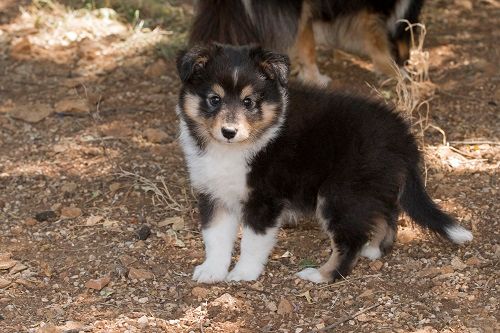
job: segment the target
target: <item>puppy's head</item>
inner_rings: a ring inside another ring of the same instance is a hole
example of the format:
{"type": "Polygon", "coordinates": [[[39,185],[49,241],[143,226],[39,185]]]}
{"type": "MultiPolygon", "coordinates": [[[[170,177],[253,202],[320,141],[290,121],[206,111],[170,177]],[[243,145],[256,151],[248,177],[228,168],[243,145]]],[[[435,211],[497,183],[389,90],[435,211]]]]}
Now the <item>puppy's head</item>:
{"type": "Polygon", "coordinates": [[[258,47],[236,47],[213,44],[208,46],[196,47],[180,53],[177,59],[177,69],[183,85],[181,91],[179,102],[180,115],[187,125],[192,135],[203,143],[214,142],[225,144],[252,143],[276,126],[283,117],[286,107],[286,88],[289,71],[289,57],[264,50],[258,47]]]}

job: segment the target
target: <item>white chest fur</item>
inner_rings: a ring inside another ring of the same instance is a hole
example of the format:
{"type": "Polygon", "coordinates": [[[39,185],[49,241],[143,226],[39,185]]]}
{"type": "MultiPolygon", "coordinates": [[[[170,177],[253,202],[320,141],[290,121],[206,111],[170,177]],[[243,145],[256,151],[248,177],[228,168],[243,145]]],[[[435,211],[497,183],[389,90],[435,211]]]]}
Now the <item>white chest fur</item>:
{"type": "Polygon", "coordinates": [[[248,192],[247,183],[246,179],[249,168],[247,160],[254,153],[250,150],[246,149],[240,149],[234,146],[217,143],[210,143],[202,152],[190,135],[184,122],[181,120],[181,144],[184,151],[192,185],[195,189],[207,193],[225,203],[228,208],[234,209],[238,209],[240,202],[246,199],[248,192]]]}

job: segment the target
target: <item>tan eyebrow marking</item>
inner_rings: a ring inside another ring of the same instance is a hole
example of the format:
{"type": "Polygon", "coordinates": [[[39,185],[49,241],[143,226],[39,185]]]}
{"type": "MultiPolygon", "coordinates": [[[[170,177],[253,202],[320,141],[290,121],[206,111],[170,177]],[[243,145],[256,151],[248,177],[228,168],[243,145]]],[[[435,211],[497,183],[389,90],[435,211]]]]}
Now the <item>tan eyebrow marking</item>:
{"type": "Polygon", "coordinates": [[[212,90],[218,95],[222,98],[224,97],[225,93],[224,89],[219,84],[215,84],[212,86],[212,90]]]}
{"type": "Polygon", "coordinates": [[[248,97],[253,94],[253,90],[252,86],[248,85],[241,90],[240,97],[242,100],[247,97],[248,97]]]}

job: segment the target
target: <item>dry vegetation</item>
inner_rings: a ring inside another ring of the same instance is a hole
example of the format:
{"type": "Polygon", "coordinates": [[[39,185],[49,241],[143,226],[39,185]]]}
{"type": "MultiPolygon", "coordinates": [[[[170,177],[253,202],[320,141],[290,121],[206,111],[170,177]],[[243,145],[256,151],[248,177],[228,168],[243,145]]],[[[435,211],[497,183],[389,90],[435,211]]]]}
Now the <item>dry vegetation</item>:
{"type": "Polygon", "coordinates": [[[394,102],[410,119],[426,154],[427,186],[433,197],[474,233],[475,241],[466,247],[453,247],[416,230],[403,217],[395,251],[374,263],[362,259],[347,280],[327,285],[316,285],[298,280],[292,274],[304,267],[316,265],[326,259],[328,241],[311,220],[282,232],[265,274],[255,283],[198,285],[189,279],[194,266],[203,260],[203,248],[197,226],[198,217],[178,143],[175,107],[178,85],[172,55],[183,45],[192,9],[189,1],[80,1],[0,1],[0,233],[0,332],[284,332],[297,333],[325,331],[362,332],[498,332],[499,199],[498,169],[500,158],[498,105],[499,99],[495,17],[500,7],[497,1],[428,2],[424,15],[426,33],[417,38],[408,67],[408,78],[401,77],[397,83],[383,83],[367,69],[371,66],[365,59],[340,52],[320,51],[322,70],[334,77],[333,88],[377,95],[394,102]]]}

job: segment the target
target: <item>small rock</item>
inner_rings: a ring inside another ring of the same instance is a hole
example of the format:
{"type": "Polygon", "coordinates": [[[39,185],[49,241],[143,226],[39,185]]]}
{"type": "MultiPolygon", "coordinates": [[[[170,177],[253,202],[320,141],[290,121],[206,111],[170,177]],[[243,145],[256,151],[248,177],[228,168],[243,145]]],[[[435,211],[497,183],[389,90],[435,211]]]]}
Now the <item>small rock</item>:
{"type": "Polygon", "coordinates": [[[144,328],[148,326],[149,322],[148,323],[148,318],[145,316],[140,317],[137,321],[138,325],[142,328],[144,328]]]}
{"type": "Polygon", "coordinates": [[[495,258],[498,258],[496,259],[500,258],[500,245],[498,244],[496,244],[494,248],[494,254],[495,258]]]}
{"type": "Polygon", "coordinates": [[[270,301],[265,303],[266,306],[270,311],[275,312],[277,311],[277,307],[275,302],[274,301],[270,301]]]}
{"type": "Polygon", "coordinates": [[[150,227],[146,225],[142,225],[136,232],[137,238],[140,240],[145,240],[151,235],[151,231],[150,227]]]}
{"type": "Polygon", "coordinates": [[[374,294],[372,289],[368,289],[366,290],[357,297],[361,298],[371,298],[373,295],[374,294]]]}
{"type": "Polygon", "coordinates": [[[97,224],[98,223],[104,219],[102,218],[104,217],[96,215],[98,216],[90,215],[92,216],[88,217],[85,224],[88,226],[93,226],[97,224]]]}
{"type": "Polygon", "coordinates": [[[18,262],[11,268],[10,273],[11,274],[15,274],[24,270],[28,268],[27,266],[23,264],[18,262]]]}
{"type": "Polygon", "coordinates": [[[63,331],[63,333],[76,333],[82,331],[84,331],[84,326],[82,323],[74,321],[67,321],[64,326],[57,327],[63,331]]]}
{"type": "Polygon", "coordinates": [[[122,184],[117,182],[115,182],[109,185],[109,190],[113,193],[119,190],[122,186],[122,184]]]}
{"type": "Polygon", "coordinates": [[[70,182],[65,184],[61,187],[61,191],[64,193],[73,193],[77,188],[77,184],[75,183],[70,182]]]}
{"type": "Polygon", "coordinates": [[[111,279],[109,275],[106,275],[102,277],[97,279],[93,279],[86,282],[85,287],[96,290],[100,291],[102,289],[111,281],[111,279]]]}
{"type": "Polygon", "coordinates": [[[80,208],[74,207],[63,207],[61,210],[61,216],[64,218],[66,218],[70,219],[78,217],[82,215],[82,211],[80,208]]]}
{"type": "Polygon", "coordinates": [[[6,259],[4,260],[0,260],[0,270],[6,270],[11,268],[15,266],[18,262],[18,261],[10,259],[6,259]]]}
{"type": "Polygon", "coordinates": [[[153,63],[148,66],[145,70],[144,74],[147,76],[152,77],[152,78],[161,76],[166,74],[167,67],[166,62],[162,59],[158,59],[153,63]]]}
{"type": "Polygon", "coordinates": [[[55,104],[55,108],[57,113],[63,113],[84,114],[90,112],[90,109],[87,102],[85,100],[81,99],[75,99],[69,98],[71,99],[66,99],[58,102],[55,104]]]}
{"type": "Polygon", "coordinates": [[[116,264],[114,268],[114,273],[119,277],[126,277],[128,273],[128,268],[120,264],[116,264]]]}
{"type": "Polygon", "coordinates": [[[139,303],[144,304],[148,302],[149,300],[149,298],[147,297],[141,297],[143,298],[139,298],[138,301],[139,303]]]}
{"type": "Polygon", "coordinates": [[[458,270],[462,270],[466,268],[468,266],[462,262],[458,257],[453,257],[451,261],[451,265],[454,269],[458,270]]]}
{"type": "Polygon", "coordinates": [[[281,315],[289,314],[293,312],[293,305],[286,299],[281,299],[280,303],[278,305],[277,309],[277,313],[281,315]]]}
{"type": "Polygon", "coordinates": [[[123,266],[128,267],[132,264],[137,261],[137,259],[131,256],[127,255],[123,255],[118,258],[123,266]]]}
{"type": "Polygon", "coordinates": [[[143,136],[150,142],[155,143],[160,143],[164,141],[168,138],[168,134],[163,131],[158,129],[148,128],[143,132],[143,136]]]}
{"type": "Polygon", "coordinates": [[[44,211],[40,212],[35,215],[35,219],[39,222],[50,221],[54,221],[57,219],[57,215],[54,211],[48,210],[49,211],[44,211]]]}
{"type": "Polygon", "coordinates": [[[24,224],[28,226],[35,226],[38,222],[37,220],[31,217],[30,217],[26,219],[24,224]]]}
{"type": "Polygon", "coordinates": [[[160,227],[167,226],[171,226],[172,229],[176,231],[181,230],[185,228],[185,224],[184,219],[180,216],[173,216],[175,217],[170,217],[158,223],[159,228],[160,227]]]}
{"type": "Polygon", "coordinates": [[[374,271],[378,271],[383,267],[383,263],[381,261],[377,260],[370,262],[369,265],[370,269],[374,271]]]}
{"type": "Polygon", "coordinates": [[[467,259],[465,263],[467,264],[465,265],[474,266],[480,266],[481,264],[481,260],[476,257],[471,257],[467,259]]]}
{"type": "Polygon", "coordinates": [[[201,287],[194,287],[191,292],[192,295],[196,297],[204,299],[205,298],[209,295],[210,291],[208,289],[201,287]]]}
{"type": "Polygon", "coordinates": [[[145,280],[154,278],[154,274],[151,272],[147,270],[143,269],[130,268],[129,271],[128,276],[130,279],[145,280]]]}
{"type": "Polygon", "coordinates": [[[31,104],[21,105],[17,106],[10,111],[9,114],[12,118],[24,121],[30,123],[36,123],[42,120],[47,117],[53,113],[53,109],[48,105],[44,104],[40,104],[31,104]]]}
{"type": "Polygon", "coordinates": [[[0,289],[3,289],[7,287],[11,284],[11,281],[3,278],[0,278],[0,289]]]}

